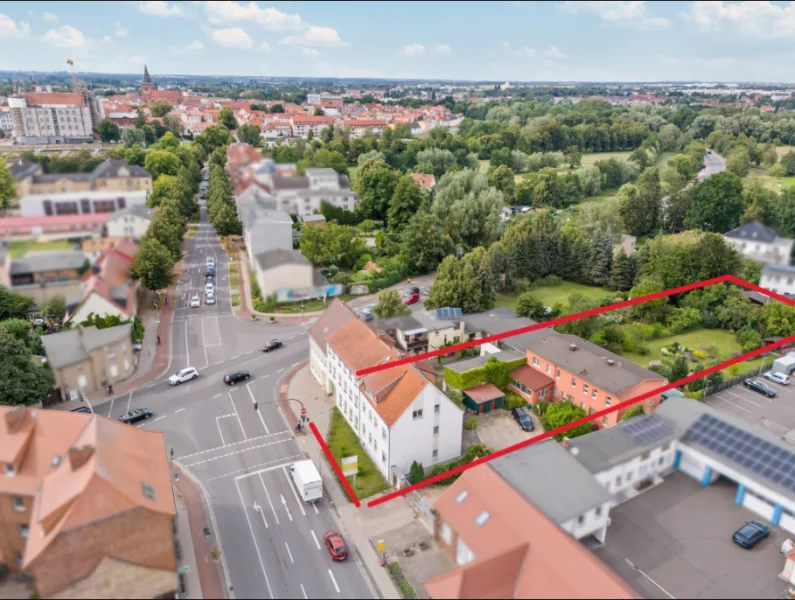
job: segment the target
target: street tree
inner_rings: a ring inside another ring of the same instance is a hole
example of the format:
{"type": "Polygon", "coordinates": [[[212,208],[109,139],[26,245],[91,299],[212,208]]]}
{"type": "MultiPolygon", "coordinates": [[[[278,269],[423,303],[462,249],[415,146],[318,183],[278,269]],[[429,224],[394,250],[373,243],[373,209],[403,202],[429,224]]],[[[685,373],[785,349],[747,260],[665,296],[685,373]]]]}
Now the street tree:
{"type": "Polygon", "coordinates": [[[377,317],[381,319],[410,314],[410,309],[403,303],[402,299],[397,291],[393,289],[388,289],[381,292],[378,296],[378,301],[373,310],[377,317]]]}
{"type": "Polygon", "coordinates": [[[528,318],[538,321],[542,320],[546,315],[546,308],[544,303],[535,295],[531,292],[523,292],[518,298],[516,312],[516,316],[528,318]]]}
{"type": "Polygon", "coordinates": [[[32,405],[43,400],[51,390],[51,384],[44,369],[33,362],[30,347],[9,331],[0,330],[0,404],[9,406],[24,405],[32,405]]]}
{"type": "Polygon", "coordinates": [[[162,174],[176,176],[182,164],[180,160],[174,153],[163,150],[153,150],[147,153],[144,165],[144,168],[152,174],[153,179],[157,179],[162,174]]]}
{"type": "Polygon", "coordinates": [[[391,231],[400,232],[408,223],[420,207],[427,195],[417,182],[414,181],[410,174],[406,174],[399,179],[393,195],[389,201],[389,205],[387,213],[387,223],[391,231]]]}
{"type": "Polygon", "coordinates": [[[425,306],[430,309],[446,307],[461,307],[460,296],[460,285],[462,268],[459,260],[455,256],[449,255],[443,259],[437,270],[437,274],[431,287],[429,296],[425,301],[425,306]]]}
{"type": "Polygon", "coordinates": [[[139,280],[145,288],[151,291],[157,291],[168,287],[173,279],[172,269],[174,265],[174,260],[168,248],[157,240],[158,239],[144,239],[130,267],[130,272],[134,279],[139,280]]]}
{"type": "Polygon", "coordinates": [[[101,141],[105,142],[116,141],[120,139],[120,134],[118,125],[106,119],[102,119],[97,126],[97,131],[100,136],[101,141]]]}

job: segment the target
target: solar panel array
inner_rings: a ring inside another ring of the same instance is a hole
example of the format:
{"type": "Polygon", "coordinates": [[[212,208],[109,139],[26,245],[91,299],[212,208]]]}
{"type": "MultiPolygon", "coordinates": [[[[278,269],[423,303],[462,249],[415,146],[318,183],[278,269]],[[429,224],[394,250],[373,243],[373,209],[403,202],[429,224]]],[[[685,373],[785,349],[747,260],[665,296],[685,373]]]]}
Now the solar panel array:
{"type": "Polygon", "coordinates": [[[440,308],[436,310],[436,314],[437,318],[442,319],[460,319],[463,317],[462,308],[440,308]]]}
{"type": "Polygon", "coordinates": [[[647,445],[659,441],[672,434],[672,429],[655,416],[651,416],[643,418],[635,418],[619,423],[619,427],[629,435],[633,442],[640,445],[647,445]]]}
{"type": "Polygon", "coordinates": [[[740,466],[747,468],[778,485],[795,492],[795,454],[774,444],[742,430],[708,414],[704,414],[690,427],[683,438],[683,441],[695,442],[730,460],[740,466]]]}

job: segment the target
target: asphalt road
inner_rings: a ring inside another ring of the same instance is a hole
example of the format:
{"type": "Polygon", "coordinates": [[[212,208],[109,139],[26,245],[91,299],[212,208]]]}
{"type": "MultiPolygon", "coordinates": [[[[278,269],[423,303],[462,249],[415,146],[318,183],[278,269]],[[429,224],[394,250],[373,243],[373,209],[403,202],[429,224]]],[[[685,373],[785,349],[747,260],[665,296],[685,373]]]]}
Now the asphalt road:
{"type": "Polygon", "coordinates": [[[725,160],[716,153],[714,152],[709,152],[705,157],[705,166],[699,173],[697,177],[698,181],[702,181],[714,174],[721,172],[726,168],[725,160]]]}
{"type": "Polygon", "coordinates": [[[311,506],[301,503],[286,470],[294,461],[304,459],[278,407],[278,391],[286,373],[308,357],[307,327],[300,325],[283,326],[239,321],[232,313],[227,254],[218,243],[203,206],[198,231],[186,244],[172,327],[169,373],[133,392],[93,407],[96,413],[116,418],[131,408],[150,408],[154,417],[138,426],[163,432],[178,464],[197,478],[210,497],[224,560],[236,598],[374,598],[374,593],[354,552],[346,562],[333,562],[323,544],[323,533],[341,529],[325,500],[311,506]],[[216,305],[206,305],[204,273],[207,255],[216,260],[216,305]],[[199,370],[200,378],[174,387],[167,383],[168,375],[190,365],[199,370]],[[223,374],[233,370],[249,370],[250,380],[231,386],[223,384],[223,374]],[[271,338],[280,338],[285,347],[266,354],[261,351],[263,344],[271,338]],[[203,298],[200,308],[188,307],[192,295],[203,298]]]}

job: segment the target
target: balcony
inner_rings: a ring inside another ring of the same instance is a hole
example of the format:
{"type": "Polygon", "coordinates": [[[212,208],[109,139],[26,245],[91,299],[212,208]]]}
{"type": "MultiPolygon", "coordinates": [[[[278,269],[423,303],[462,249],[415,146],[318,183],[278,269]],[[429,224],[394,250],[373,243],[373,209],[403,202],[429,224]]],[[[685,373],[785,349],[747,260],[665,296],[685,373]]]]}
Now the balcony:
{"type": "Polygon", "coordinates": [[[428,340],[427,336],[405,336],[405,337],[402,343],[403,348],[408,351],[419,351],[427,349],[428,345],[428,340]]]}

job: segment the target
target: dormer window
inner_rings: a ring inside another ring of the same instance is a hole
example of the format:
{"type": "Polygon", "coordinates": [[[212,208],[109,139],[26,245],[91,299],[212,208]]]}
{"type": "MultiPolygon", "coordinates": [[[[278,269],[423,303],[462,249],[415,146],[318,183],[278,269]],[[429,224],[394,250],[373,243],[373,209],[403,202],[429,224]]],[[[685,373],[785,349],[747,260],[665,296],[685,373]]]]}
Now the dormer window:
{"type": "Polygon", "coordinates": [[[455,501],[457,504],[461,504],[468,496],[468,490],[464,490],[456,497],[455,501]]]}
{"type": "Polygon", "coordinates": [[[475,524],[479,527],[481,527],[489,520],[490,516],[490,514],[486,511],[482,511],[475,520],[475,524]]]}
{"type": "Polygon", "coordinates": [[[15,474],[15,469],[13,464],[11,463],[5,463],[5,474],[8,476],[14,476],[15,474]]]}

